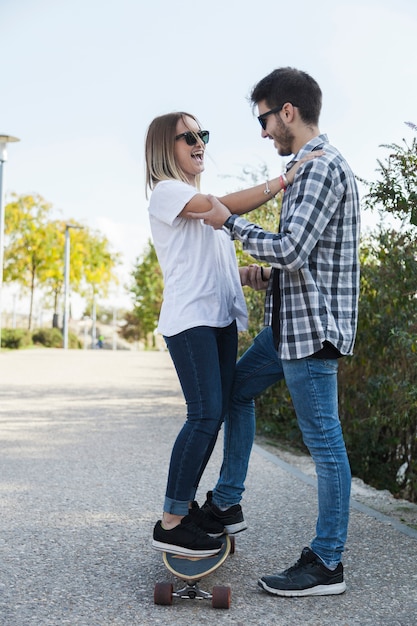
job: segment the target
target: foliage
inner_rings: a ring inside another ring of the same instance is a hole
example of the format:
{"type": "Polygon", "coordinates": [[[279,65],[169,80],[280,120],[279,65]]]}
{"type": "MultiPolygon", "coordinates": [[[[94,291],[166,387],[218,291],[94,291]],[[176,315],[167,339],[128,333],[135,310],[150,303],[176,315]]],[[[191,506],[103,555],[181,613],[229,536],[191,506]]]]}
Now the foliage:
{"type": "MultiPolygon", "coordinates": [[[[48,348],[63,348],[63,339],[61,331],[56,328],[42,328],[32,331],[20,328],[16,329],[2,328],[1,344],[1,348],[14,349],[26,348],[34,345],[41,346],[48,348]]],[[[69,332],[68,342],[69,348],[76,349],[81,349],[82,345],[80,340],[73,332],[69,332]]]]}
{"type": "MultiPolygon", "coordinates": [[[[354,359],[342,360],[340,401],[347,445],[349,450],[353,472],[374,486],[387,489],[417,503],[417,344],[416,339],[417,299],[415,279],[417,272],[417,143],[415,138],[409,146],[404,139],[403,146],[393,144],[387,145],[391,152],[384,162],[378,161],[379,180],[368,185],[369,191],[364,200],[365,207],[391,214],[401,222],[400,228],[381,226],[361,245],[362,267],[358,331],[354,359]]],[[[415,124],[407,123],[413,130],[417,130],[415,124]]]]}
{"type": "Polygon", "coordinates": [[[399,232],[393,230],[376,232],[362,247],[362,269],[358,334],[354,358],[341,361],[340,388],[340,403],[346,441],[354,474],[378,488],[387,489],[417,502],[417,477],[416,473],[417,451],[417,323],[417,299],[415,295],[415,277],[417,273],[417,247],[415,234],[411,232],[399,232]]]}
{"type": "MultiPolygon", "coordinates": [[[[148,348],[150,343],[153,348],[155,344],[154,332],[156,328],[163,297],[163,281],[162,272],[158,262],[155,249],[150,239],[143,255],[139,258],[132,274],[134,281],[131,288],[131,292],[134,297],[134,315],[137,319],[136,334],[137,339],[143,339],[148,348]]],[[[129,323],[129,332],[132,333],[132,325],[129,323]]]]}
{"type": "Polygon", "coordinates": [[[84,287],[79,290],[82,295],[93,294],[99,294],[105,298],[108,294],[108,288],[111,283],[117,283],[116,276],[113,271],[120,261],[120,255],[111,252],[109,240],[97,231],[87,231],[84,229],[78,233],[80,238],[74,240],[74,249],[79,252],[83,258],[82,265],[82,273],[84,281],[84,287]]]}
{"type": "Polygon", "coordinates": [[[12,195],[12,201],[6,206],[5,215],[5,233],[7,237],[7,243],[4,256],[4,280],[9,282],[14,281],[19,283],[30,292],[29,329],[31,326],[34,294],[36,282],[43,270],[47,269],[47,247],[45,243],[50,237],[50,228],[48,228],[48,217],[51,211],[51,207],[40,195],[22,196],[12,195]]]}
{"type": "MultiPolygon", "coordinates": [[[[393,214],[402,220],[407,220],[413,225],[417,225],[417,139],[413,138],[410,146],[404,138],[401,145],[394,143],[380,146],[391,151],[385,161],[377,160],[378,166],[376,170],[380,174],[380,178],[374,182],[365,183],[369,189],[368,193],[364,198],[364,207],[372,210],[377,209],[393,214]]],[[[416,131],[416,126],[410,122],[406,124],[416,131]]]]}
{"type": "MultiPolygon", "coordinates": [[[[59,297],[63,293],[64,281],[64,265],[65,235],[67,222],[51,218],[52,206],[39,195],[22,195],[12,194],[11,201],[5,206],[5,227],[6,243],[4,257],[4,282],[16,281],[30,293],[30,309],[28,327],[31,328],[34,293],[36,288],[40,287],[53,297],[54,312],[57,313],[59,297]]],[[[70,222],[74,227],[69,230],[70,258],[70,273],[69,280],[72,290],[82,295],[99,292],[106,297],[110,283],[117,282],[114,271],[119,261],[119,255],[111,252],[109,241],[101,234],[71,220],[70,222]]]]}
{"type": "Polygon", "coordinates": [[[69,330],[68,337],[68,347],[71,349],[80,349],[83,347],[81,341],[76,334],[70,331],[69,330]]]}
{"type": "Polygon", "coordinates": [[[56,328],[42,328],[35,330],[32,334],[32,340],[35,345],[42,345],[46,347],[59,348],[63,348],[63,338],[62,334],[60,330],[56,328]]]}
{"type": "Polygon", "coordinates": [[[24,347],[30,346],[32,342],[32,339],[30,331],[23,329],[13,329],[3,328],[1,336],[1,347],[8,349],[18,349],[24,347]]]}
{"type": "Polygon", "coordinates": [[[141,337],[140,332],[140,319],[137,311],[127,311],[124,316],[124,325],[120,329],[119,333],[122,338],[131,343],[139,341],[141,337]]]}

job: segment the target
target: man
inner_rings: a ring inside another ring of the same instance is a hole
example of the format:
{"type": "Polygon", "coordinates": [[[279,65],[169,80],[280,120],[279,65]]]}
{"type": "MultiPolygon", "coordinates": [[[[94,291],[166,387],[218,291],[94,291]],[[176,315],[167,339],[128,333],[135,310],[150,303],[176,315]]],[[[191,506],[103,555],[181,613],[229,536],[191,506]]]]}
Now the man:
{"type": "MultiPolygon", "coordinates": [[[[212,211],[197,216],[215,228],[224,228],[232,238],[241,241],[245,250],[255,258],[270,263],[271,269],[256,267],[248,268],[246,283],[255,288],[267,288],[265,307],[265,326],[238,363],[230,412],[225,425],[225,443],[224,458],[218,483],[203,507],[206,513],[220,520],[230,531],[246,528],[240,504],[255,429],[254,398],[275,382],[284,378],[290,393],[304,441],[315,463],[318,481],[318,516],[315,537],[294,566],[280,573],[261,577],[259,584],[264,591],[281,596],[300,596],[340,594],[346,590],[341,559],[347,536],[351,479],[350,468],[338,414],[337,372],[339,358],[352,353],[356,331],[359,283],[358,249],[360,212],[357,185],[348,164],[318,128],[322,97],[319,85],[307,73],[291,68],[280,68],[265,77],[253,89],[251,99],[253,106],[257,105],[263,138],[271,138],[280,156],[295,155],[286,170],[311,151],[324,150],[323,155],[302,165],[296,173],[293,183],[284,192],[279,232],[274,235],[231,212],[216,199],[212,197],[212,211]]],[[[270,188],[267,180],[264,192],[273,196],[276,190],[270,188]]]]}

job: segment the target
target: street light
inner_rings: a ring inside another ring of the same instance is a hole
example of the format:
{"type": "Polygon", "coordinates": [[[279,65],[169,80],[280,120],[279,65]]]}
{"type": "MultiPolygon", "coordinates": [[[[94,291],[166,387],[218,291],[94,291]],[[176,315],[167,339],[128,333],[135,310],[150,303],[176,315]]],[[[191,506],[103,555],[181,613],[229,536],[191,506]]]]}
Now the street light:
{"type": "Polygon", "coordinates": [[[4,244],[4,211],[3,207],[4,203],[3,170],[4,163],[7,161],[7,143],[17,142],[20,141],[18,138],[0,133],[0,351],[1,349],[1,343],[2,299],[3,268],[4,244]]]}
{"type": "Polygon", "coordinates": [[[84,227],[73,224],[66,224],[65,229],[65,247],[64,270],[64,307],[63,330],[63,345],[64,349],[68,349],[68,331],[69,309],[69,286],[70,264],[70,239],[69,230],[72,228],[77,229],[81,229],[84,227]]]}

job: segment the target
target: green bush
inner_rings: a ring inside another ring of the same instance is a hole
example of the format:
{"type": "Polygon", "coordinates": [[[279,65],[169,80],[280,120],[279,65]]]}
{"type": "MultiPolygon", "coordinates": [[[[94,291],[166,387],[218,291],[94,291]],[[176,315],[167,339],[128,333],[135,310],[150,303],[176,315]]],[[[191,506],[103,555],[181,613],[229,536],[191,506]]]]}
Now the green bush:
{"type": "Polygon", "coordinates": [[[46,347],[61,348],[63,345],[63,337],[61,331],[57,328],[41,328],[34,331],[32,335],[32,340],[34,344],[38,345],[42,345],[46,347]]]}
{"type": "Polygon", "coordinates": [[[32,344],[32,340],[30,331],[23,329],[11,329],[3,328],[1,335],[1,347],[11,349],[17,349],[28,346],[32,344]]]}
{"type": "Polygon", "coordinates": [[[81,349],[83,346],[81,341],[75,333],[69,332],[68,337],[68,347],[71,349],[81,349]]]}
{"type": "Polygon", "coordinates": [[[354,358],[341,361],[340,380],[340,403],[342,420],[353,473],[377,488],[388,489],[393,493],[417,503],[417,299],[415,295],[415,278],[417,271],[417,247],[415,235],[411,232],[381,231],[381,232],[361,247],[363,256],[358,331],[354,358]]]}

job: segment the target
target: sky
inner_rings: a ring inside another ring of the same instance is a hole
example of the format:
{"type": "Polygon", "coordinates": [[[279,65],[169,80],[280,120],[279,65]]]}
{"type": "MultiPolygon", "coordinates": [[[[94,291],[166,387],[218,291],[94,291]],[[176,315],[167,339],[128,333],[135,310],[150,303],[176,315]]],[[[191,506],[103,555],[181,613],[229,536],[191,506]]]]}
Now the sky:
{"type": "MultiPolygon", "coordinates": [[[[245,167],[258,168],[266,164],[271,174],[281,173],[285,163],[276,153],[271,142],[261,139],[261,130],[247,99],[251,88],[276,67],[291,66],[306,71],[316,79],[324,93],[320,129],[347,158],[355,174],[368,180],[376,179],[377,160],[385,157],[381,144],[411,140],[414,132],[403,123],[407,121],[417,122],[417,4],[416,0],[303,0],[290,4],[273,0],[264,0],[260,3],[246,0],[211,0],[202,3],[187,0],[0,0],[0,133],[16,136],[21,142],[9,145],[4,177],[5,194],[38,193],[53,206],[57,217],[78,221],[100,231],[109,238],[114,250],[123,254],[123,282],[127,282],[135,261],[142,253],[150,236],[144,178],[144,140],[148,125],[155,116],[181,109],[195,114],[211,134],[206,154],[206,169],[202,181],[202,191],[219,195],[241,188],[239,177],[245,167]]],[[[120,287],[116,297],[123,298],[120,287]]]]}

